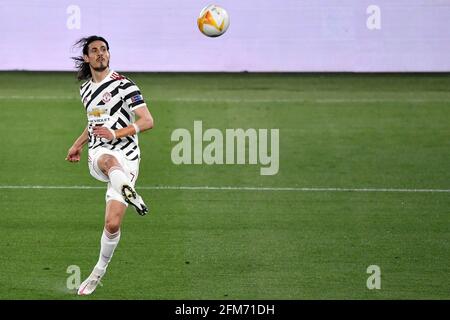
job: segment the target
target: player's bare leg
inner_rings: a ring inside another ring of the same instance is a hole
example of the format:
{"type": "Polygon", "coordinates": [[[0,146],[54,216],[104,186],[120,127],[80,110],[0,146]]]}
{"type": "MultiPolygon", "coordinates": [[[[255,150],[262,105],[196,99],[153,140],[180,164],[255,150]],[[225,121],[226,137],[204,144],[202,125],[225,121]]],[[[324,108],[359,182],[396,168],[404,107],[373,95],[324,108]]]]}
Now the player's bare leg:
{"type": "MultiPolygon", "coordinates": [[[[92,293],[101,282],[100,281],[104,275],[107,267],[120,240],[120,226],[127,207],[124,203],[116,200],[109,200],[106,205],[105,218],[105,224],[101,240],[101,248],[98,262],[89,276],[80,286],[78,292],[79,295],[88,295],[92,293]]],[[[124,196],[124,200],[128,203],[132,204],[141,215],[147,214],[148,210],[141,198],[134,190],[130,181],[117,160],[114,156],[104,155],[99,158],[98,163],[99,168],[110,178],[110,182],[115,191],[122,195],[128,191],[133,194],[128,198],[124,196]]]]}
{"type": "Polygon", "coordinates": [[[144,215],[148,213],[148,208],[145,204],[141,196],[137,194],[131,182],[123,170],[123,169],[118,161],[114,156],[105,154],[101,156],[98,160],[98,166],[106,176],[107,175],[109,178],[112,186],[118,193],[122,195],[125,201],[133,206],[139,215],[144,215]]]}
{"type": "Polygon", "coordinates": [[[92,293],[101,282],[100,282],[106,271],[106,269],[120,240],[120,226],[127,207],[121,202],[114,200],[107,201],[105,216],[105,224],[101,240],[101,248],[98,262],[89,276],[80,286],[78,293],[80,295],[88,295],[92,293]]]}

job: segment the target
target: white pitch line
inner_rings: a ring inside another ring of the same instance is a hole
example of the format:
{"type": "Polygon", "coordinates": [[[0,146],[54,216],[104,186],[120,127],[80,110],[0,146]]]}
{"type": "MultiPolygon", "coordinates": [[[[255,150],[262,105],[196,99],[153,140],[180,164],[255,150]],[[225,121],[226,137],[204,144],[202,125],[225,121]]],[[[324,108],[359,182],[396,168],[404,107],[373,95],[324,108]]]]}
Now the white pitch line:
{"type": "MultiPolygon", "coordinates": [[[[401,188],[403,189],[389,188],[348,188],[322,187],[251,187],[213,186],[138,186],[137,189],[146,190],[207,190],[230,191],[282,191],[305,192],[375,192],[408,193],[450,193],[450,189],[409,189],[401,188]]],[[[78,190],[105,189],[105,187],[97,186],[53,186],[25,185],[21,186],[19,185],[0,185],[0,189],[74,189],[78,190]]]]}
{"type": "MultiPolygon", "coordinates": [[[[258,99],[238,98],[207,98],[185,97],[175,97],[173,98],[158,98],[152,99],[149,101],[158,102],[169,102],[214,103],[239,103],[243,102],[252,103],[269,103],[273,102],[288,103],[317,103],[321,104],[338,103],[364,103],[387,102],[396,102],[400,101],[410,103],[422,103],[441,102],[448,103],[450,99],[445,97],[441,99],[413,98],[402,97],[392,98],[313,98],[301,97],[288,99],[284,98],[262,98],[258,99]]],[[[79,96],[26,96],[16,95],[6,96],[0,96],[0,100],[80,100],[79,96]]]]}
{"type": "Polygon", "coordinates": [[[447,102],[450,100],[446,98],[440,99],[412,98],[406,98],[402,97],[392,98],[314,98],[302,97],[286,99],[287,98],[261,98],[257,99],[239,98],[193,98],[185,97],[183,98],[156,99],[153,101],[186,102],[213,103],[225,102],[226,103],[238,103],[242,102],[257,103],[268,103],[272,102],[289,103],[316,103],[320,104],[339,103],[367,103],[390,102],[399,102],[397,101],[412,103],[447,102]]]}
{"type": "Polygon", "coordinates": [[[10,96],[0,96],[0,100],[80,100],[80,96],[26,96],[16,95],[12,95],[10,96]]]}

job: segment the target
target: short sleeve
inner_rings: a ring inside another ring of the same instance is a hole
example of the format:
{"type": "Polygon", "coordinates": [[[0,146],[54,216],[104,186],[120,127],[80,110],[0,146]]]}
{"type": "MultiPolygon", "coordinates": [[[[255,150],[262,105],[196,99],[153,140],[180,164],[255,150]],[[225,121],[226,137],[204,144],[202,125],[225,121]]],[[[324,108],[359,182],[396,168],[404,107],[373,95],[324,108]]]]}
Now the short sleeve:
{"type": "Polygon", "coordinates": [[[127,79],[127,81],[122,84],[122,95],[123,99],[130,109],[132,111],[144,105],[145,105],[145,101],[137,85],[132,82],[131,80],[127,79]]]}

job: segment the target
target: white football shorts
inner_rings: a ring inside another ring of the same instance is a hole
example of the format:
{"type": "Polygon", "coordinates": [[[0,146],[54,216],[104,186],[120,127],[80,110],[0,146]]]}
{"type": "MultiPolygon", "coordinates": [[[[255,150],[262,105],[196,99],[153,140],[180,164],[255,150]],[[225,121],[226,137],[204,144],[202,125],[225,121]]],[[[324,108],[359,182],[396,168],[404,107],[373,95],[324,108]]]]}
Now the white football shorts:
{"type": "Polygon", "coordinates": [[[125,173],[128,177],[133,187],[138,177],[139,169],[139,165],[140,159],[132,161],[127,159],[120,150],[111,150],[101,147],[99,147],[92,151],[93,152],[89,151],[88,158],[88,165],[90,173],[94,178],[100,181],[108,183],[106,192],[105,201],[115,200],[120,202],[128,206],[128,205],[123,198],[123,196],[113,189],[108,176],[103,173],[98,166],[97,162],[100,157],[105,154],[111,155],[115,157],[123,168],[125,173]]]}

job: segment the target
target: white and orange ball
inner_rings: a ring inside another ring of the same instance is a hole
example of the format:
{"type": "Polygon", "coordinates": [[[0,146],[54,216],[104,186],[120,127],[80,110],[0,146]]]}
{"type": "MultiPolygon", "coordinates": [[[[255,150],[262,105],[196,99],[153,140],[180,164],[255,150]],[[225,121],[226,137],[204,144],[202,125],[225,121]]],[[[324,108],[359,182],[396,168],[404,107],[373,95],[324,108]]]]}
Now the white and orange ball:
{"type": "Polygon", "coordinates": [[[215,5],[209,5],[202,10],[197,20],[198,27],[201,32],[205,35],[209,37],[217,37],[225,33],[229,26],[230,21],[229,16],[226,10],[219,6],[215,5]]]}

